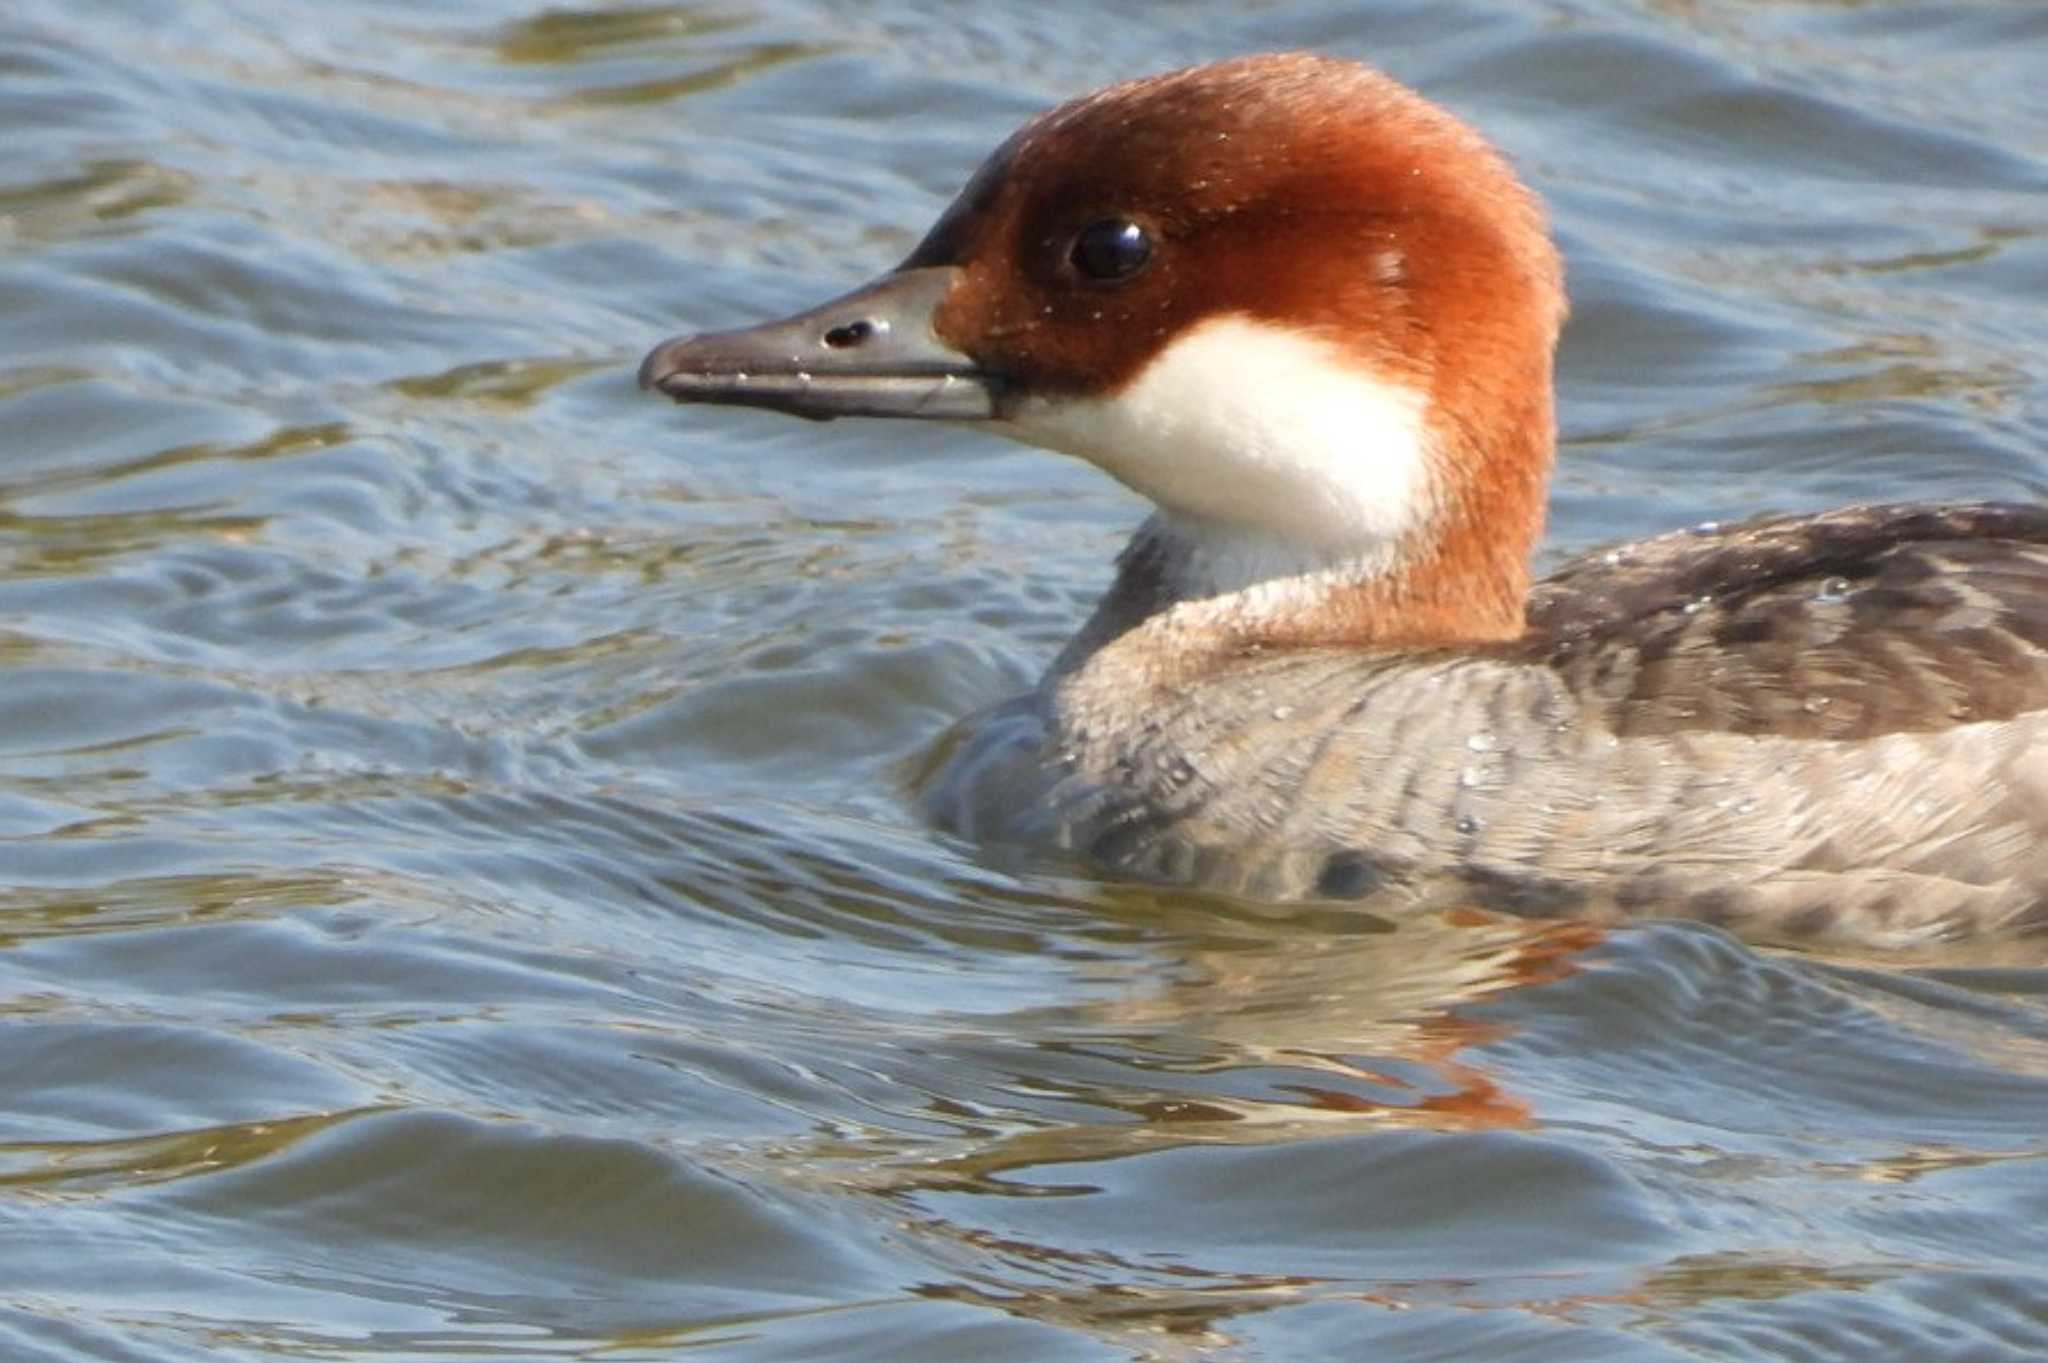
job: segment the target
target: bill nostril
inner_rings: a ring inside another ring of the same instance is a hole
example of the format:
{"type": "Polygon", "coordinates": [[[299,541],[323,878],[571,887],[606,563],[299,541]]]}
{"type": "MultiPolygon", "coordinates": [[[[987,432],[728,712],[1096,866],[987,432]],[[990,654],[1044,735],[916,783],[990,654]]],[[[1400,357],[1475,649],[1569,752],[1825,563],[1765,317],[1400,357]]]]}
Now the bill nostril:
{"type": "Polygon", "coordinates": [[[875,326],[870,320],[862,319],[831,328],[824,333],[823,340],[826,346],[837,349],[858,346],[867,341],[877,331],[875,326]]]}

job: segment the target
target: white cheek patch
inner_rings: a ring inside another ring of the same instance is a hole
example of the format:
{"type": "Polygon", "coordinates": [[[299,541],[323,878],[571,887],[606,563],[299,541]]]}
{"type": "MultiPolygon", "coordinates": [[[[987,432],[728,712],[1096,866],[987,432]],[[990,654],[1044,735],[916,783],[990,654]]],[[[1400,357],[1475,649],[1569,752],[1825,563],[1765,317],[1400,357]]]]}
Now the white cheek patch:
{"type": "Polygon", "coordinates": [[[1338,349],[1310,336],[1237,316],[1207,321],[1171,343],[1122,391],[1102,398],[1025,399],[999,428],[1015,438],[1087,459],[1160,506],[1171,522],[1203,522],[1222,539],[1284,544],[1294,561],[1370,560],[1392,555],[1400,538],[1430,515],[1436,494],[1420,389],[1375,374],[1338,349]]]}

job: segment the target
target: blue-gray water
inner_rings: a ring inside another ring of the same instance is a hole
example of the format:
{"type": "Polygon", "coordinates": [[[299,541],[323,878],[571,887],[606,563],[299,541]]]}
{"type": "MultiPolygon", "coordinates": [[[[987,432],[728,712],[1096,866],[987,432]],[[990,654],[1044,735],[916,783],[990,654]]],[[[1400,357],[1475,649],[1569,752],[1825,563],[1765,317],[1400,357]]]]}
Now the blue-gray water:
{"type": "Polygon", "coordinates": [[[2048,488],[2048,8],[2027,4],[1442,0],[1030,6],[812,0],[546,8],[532,0],[8,0],[0,38],[0,1359],[857,1359],[2036,1360],[2048,1354],[2048,970],[1926,972],[1760,952],[1701,929],[1403,925],[1162,895],[988,863],[916,825],[902,774],[953,717],[1023,686],[1086,607],[1136,506],[1088,469],[959,433],[673,409],[633,391],[629,367],[655,338],[814,302],[896,260],[985,150],[1033,109],[1111,78],[1233,52],[1303,45],[1372,59],[1488,128],[1554,205],[1577,306],[1563,357],[1564,454],[1548,552],[1751,511],[1888,497],[2039,496],[2048,488]]]}

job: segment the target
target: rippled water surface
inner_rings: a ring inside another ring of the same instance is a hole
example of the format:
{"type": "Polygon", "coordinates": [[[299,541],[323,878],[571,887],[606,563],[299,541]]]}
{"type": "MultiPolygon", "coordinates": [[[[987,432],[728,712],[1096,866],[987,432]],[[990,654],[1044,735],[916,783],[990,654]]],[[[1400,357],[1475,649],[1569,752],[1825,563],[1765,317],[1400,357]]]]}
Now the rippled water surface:
{"type": "Polygon", "coordinates": [[[2014,3],[1279,3],[1020,6],[818,0],[545,8],[536,0],[9,0],[0,19],[0,1359],[792,1359],[2015,1360],[2048,1357],[2048,971],[1919,969],[1763,953],[1697,927],[1404,923],[1172,896],[990,862],[917,826],[902,780],[951,718],[1025,685],[1099,589],[1134,502],[1085,468],[956,432],[674,410],[633,391],[629,367],[653,339],[813,302],[898,259],[983,152],[1029,111],[1110,78],[1235,52],[1299,45],[1371,58],[1489,128],[1554,204],[1577,305],[1562,364],[1567,442],[1547,554],[1697,520],[1857,499],[2041,495],[2048,483],[2048,8],[2014,3]]]}

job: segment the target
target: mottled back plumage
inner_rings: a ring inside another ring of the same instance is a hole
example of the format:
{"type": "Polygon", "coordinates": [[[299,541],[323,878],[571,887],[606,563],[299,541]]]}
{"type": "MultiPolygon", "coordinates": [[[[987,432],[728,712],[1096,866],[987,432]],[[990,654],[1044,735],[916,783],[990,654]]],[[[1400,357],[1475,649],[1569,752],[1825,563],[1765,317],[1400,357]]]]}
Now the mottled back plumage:
{"type": "Polygon", "coordinates": [[[2006,719],[2048,707],[2048,509],[2006,504],[1851,507],[1816,516],[1770,518],[1711,533],[1683,531],[1580,558],[1538,585],[1529,602],[1529,634],[1518,650],[1556,669],[1576,695],[1603,703],[1614,732],[1631,735],[1713,731],[1843,741],[2006,719]]]}

